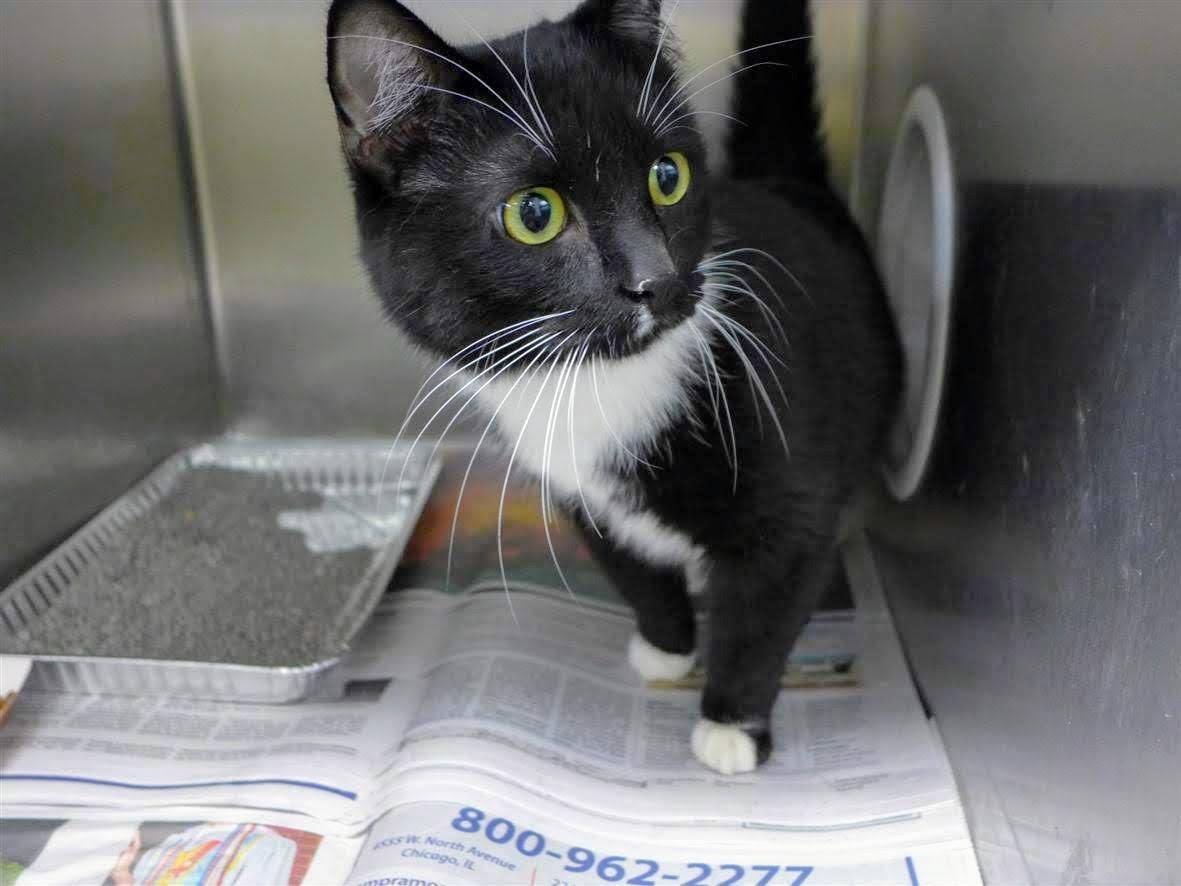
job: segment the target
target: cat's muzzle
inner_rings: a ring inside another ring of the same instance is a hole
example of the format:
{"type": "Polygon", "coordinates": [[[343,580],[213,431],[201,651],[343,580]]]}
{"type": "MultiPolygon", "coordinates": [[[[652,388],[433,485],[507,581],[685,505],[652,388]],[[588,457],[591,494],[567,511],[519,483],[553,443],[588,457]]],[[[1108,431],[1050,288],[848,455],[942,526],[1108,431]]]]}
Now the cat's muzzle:
{"type": "Polygon", "coordinates": [[[621,294],[637,305],[647,308],[656,326],[667,329],[677,325],[693,313],[700,295],[700,288],[704,280],[700,273],[695,272],[687,277],[677,274],[670,274],[640,281],[636,288],[621,288],[621,294]]]}

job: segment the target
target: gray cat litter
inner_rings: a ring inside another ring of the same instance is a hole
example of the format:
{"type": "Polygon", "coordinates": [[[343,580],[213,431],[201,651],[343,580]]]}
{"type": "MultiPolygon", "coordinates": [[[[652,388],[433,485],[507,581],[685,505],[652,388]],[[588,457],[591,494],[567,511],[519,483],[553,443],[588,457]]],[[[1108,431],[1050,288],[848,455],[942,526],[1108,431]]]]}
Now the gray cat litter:
{"type": "Polygon", "coordinates": [[[37,661],[30,682],[43,688],[73,691],[174,695],[244,701],[291,701],[305,696],[324,681],[378,602],[436,477],[439,465],[376,441],[262,440],[213,442],[173,457],[0,595],[0,653],[33,656],[37,661]]]}

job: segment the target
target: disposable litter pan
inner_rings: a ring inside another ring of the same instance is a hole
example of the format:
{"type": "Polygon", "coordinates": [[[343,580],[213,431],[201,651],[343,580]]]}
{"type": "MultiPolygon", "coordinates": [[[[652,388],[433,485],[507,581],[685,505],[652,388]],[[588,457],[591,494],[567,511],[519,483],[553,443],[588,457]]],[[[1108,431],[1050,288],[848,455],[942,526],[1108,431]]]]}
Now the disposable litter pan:
{"type": "Polygon", "coordinates": [[[246,702],[291,702],[322,687],[379,601],[437,476],[439,462],[378,440],[224,439],[175,454],[0,595],[0,652],[34,657],[28,686],[70,692],[176,696],[246,702]]]}

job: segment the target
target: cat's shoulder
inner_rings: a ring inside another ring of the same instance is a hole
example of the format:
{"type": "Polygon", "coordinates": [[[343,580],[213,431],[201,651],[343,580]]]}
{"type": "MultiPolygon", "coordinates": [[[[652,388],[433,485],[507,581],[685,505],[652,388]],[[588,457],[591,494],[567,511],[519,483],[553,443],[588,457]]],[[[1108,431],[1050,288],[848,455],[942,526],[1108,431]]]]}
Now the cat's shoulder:
{"type": "Polygon", "coordinates": [[[792,235],[796,237],[823,237],[836,245],[862,249],[864,242],[860,229],[840,196],[830,187],[803,181],[768,179],[745,179],[721,178],[711,183],[711,200],[719,225],[735,239],[752,238],[761,240],[770,235],[792,235]]]}

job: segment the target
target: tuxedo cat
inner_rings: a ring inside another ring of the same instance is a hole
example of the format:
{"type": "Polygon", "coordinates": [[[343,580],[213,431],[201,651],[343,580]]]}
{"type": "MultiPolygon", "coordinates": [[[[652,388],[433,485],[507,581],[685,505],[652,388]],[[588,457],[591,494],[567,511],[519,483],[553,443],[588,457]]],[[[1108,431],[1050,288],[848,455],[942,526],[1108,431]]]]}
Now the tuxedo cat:
{"type": "Polygon", "coordinates": [[[787,654],[835,571],[842,514],[874,473],[898,395],[901,358],[881,287],[859,231],[830,186],[818,129],[805,0],[749,0],[743,11],[743,51],[695,74],[683,75],[657,0],[587,0],[566,16],[493,41],[453,47],[396,0],[334,0],[328,19],[328,78],[355,197],[362,258],[388,315],[414,343],[437,357],[511,457],[542,481],[543,505],[564,508],[638,618],[628,660],[646,679],[681,677],[702,653],[708,676],[691,745],[699,761],[726,775],[752,770],[771,753],[769,719],[787,654]],[[711,174],[691,100],[731,74],[737,95],[728,140],[730,176],[711,174]],[[702,594],[707,627],[698,638],[692,594],[702,594]]]}

